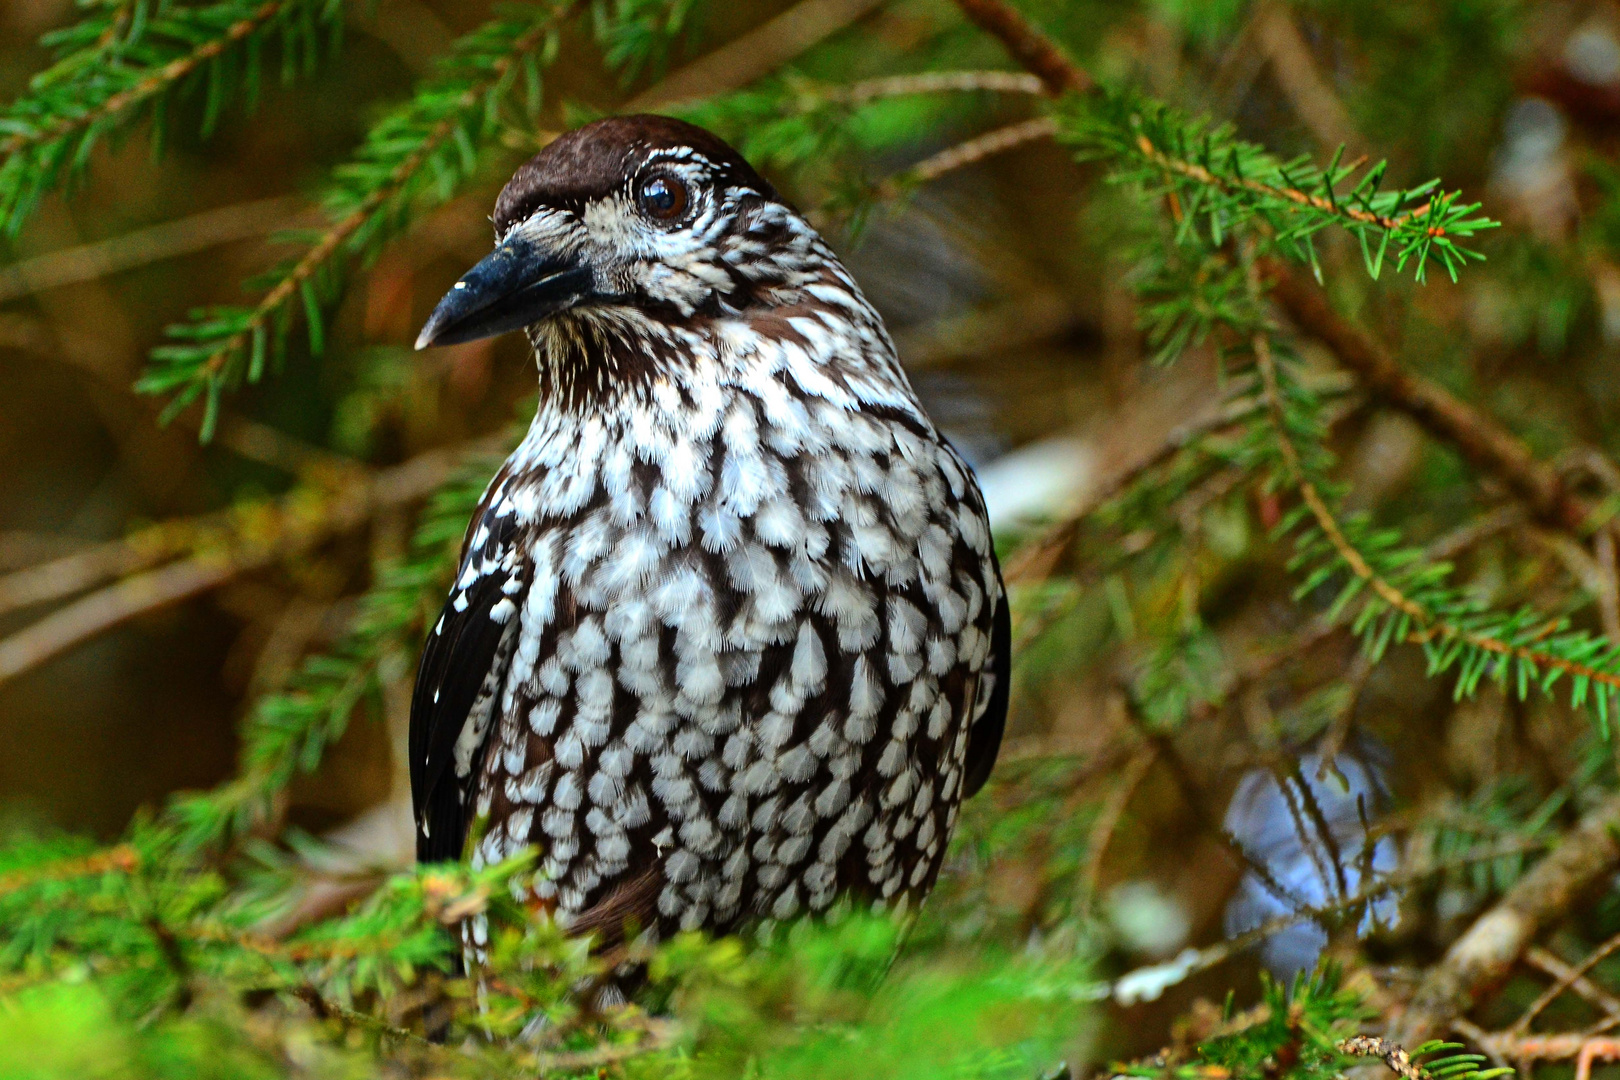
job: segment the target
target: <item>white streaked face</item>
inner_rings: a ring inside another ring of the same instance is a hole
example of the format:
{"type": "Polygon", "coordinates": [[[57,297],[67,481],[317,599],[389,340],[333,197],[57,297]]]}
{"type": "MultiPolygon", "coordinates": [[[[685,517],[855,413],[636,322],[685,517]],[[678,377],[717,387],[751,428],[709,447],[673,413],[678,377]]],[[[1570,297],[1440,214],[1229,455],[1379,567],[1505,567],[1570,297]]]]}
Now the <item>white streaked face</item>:
{"type": "Polygon", "coordinates": [[[666,304],[684,317],[733,291],[736,281],[731,265],[738,246],[728,240],[737,223],[740,201],[763,194],[746,187],[718,187],[711,162],[690,149],[678,148],[654,152],[621,189],[587,203],[579,213],[545,206],[514,226],[507,236],[520,236],[542,249],[574,257],[594,271],[596,293],[632,304],[666,304]]]}

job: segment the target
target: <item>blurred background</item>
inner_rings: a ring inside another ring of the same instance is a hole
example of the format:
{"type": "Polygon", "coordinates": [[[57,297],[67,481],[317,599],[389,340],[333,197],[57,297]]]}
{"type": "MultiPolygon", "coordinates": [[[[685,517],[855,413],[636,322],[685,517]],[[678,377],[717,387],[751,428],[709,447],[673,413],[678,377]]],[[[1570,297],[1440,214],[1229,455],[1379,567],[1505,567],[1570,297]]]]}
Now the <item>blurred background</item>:
{"type": "MultiPolygon", "coordinates": [[[[1470,865],[1360,906],[1348,920],[1302,922],[1237,962],[1288,976],[1332,948],[1396,995],[1614,775],[1608,749],[1584,714],[1487,690],[1461,703],[1410,651],[1369,666],[1350,635],[1292,596],[1287,547],[1267,541],[1278,498],[1239,473],[1217,469],[1160,512],[1176,540],[1151,560],[1121,561],[1161,540],[1096,511],[1193,433],[1219,429],[1224,385],[1212,345],[1155,368],[1129,281],[1132,212],[1124,195],[1049,140],[1026,139],[852,217],[842,196],[852,176],[871,186],[975,135],[1031,116],[1027,93],[979,93],[878,108],[837,154],[809,163],[762,142],[750,147],[766,175],[814,212],[886,319],[928,410],[979,469],[1016,599],[1017,691],[997,782],[965,819],[963,852],[934,905],[941,935],[1081,935],[1118,971],[1251,930],[1272,916],[1344,898],[1404,866],[1497,843],[1523,851],[1470,865]],[[1049,544],[1051,522],[1072,524],[1074,544],[1049,544]]],[[[1005,55],[940,1],[713,4],[666,69],[610,76],[586,36],[564,40],[539,128],[516,134],[471,190],[423,217],[345,290],[321,357],[294,346],[279,376],[226,398],[216,439],[199,445],[196,408],[160,427],[158,401],[131,391],[163,329],[199,305],[242,302],[243,284],[285,254],[271,234],[317,221],[309,197],[387,104],[405,97],[446,43],[490,15],[481,0],[381,0],[352,7],[342,57],[288,88],[269,82],[251,120],[235,112],[206,140],[182,101],[158,157],[141,137],[101,148],[82,185],[46,200],[5,252],[0,303],[0,816],[113,838],[139,809],[232,775],[242,716],[349,625],[375,565],[401,553],[423,499],[444,476],[446,456],[486,446],[532,403],[534,370],[518,335],[416,355],[408,347],[438,296],[491,246],[488,212],[510,165],[577,118],[728,91],[782,65],[829,86],[916,67],[1007,68],[1005,55]],[[298,524],[302,494],[360,475],[394,485],[354,512],[298,524]],[[209,537],[259,528],[298,534],[255,563],[211,564],[209,537]],[[796,9],[822,19],[813,41],[749,36],[796,9]],[[754,45],[713,62],[713,49],[741,37],[754,45]]],[[[1076,2],[1028,7],[1090,70],[1221,120],[1282,155],[1387,157],[1395,184],[1441,177],[1506,225],[1476,245],[1489,257],[1460,283],[1364,282],[1353,245],[1325,236],[1320,249],[1338,303],[1408,366],[1493,414],[1582,492],[1613,500],[1620,477],[1620,4],[1494,0],[1076,2]]],[[[1620,633],[1614,540],[1551,531],[1404,414],[1376,405],[1309,344],[1306,357],[1336,404],[1332,437],[1352,503],[1458,564],[1466,587],[1503,608],[1528,600],[1595,630],[1620,633]]],[[[298,829],[341,837],[368,866],[409,860],[398,753],[415,654],[400,657],[316,772],[294,784],[280,810],[298,829]]],[[[13,97],[48,60],[38,37],[75,19],[70,0],[9,0],[0,7],[0,94],[13,97]]],[[[1195,998],[1254,983],[1228,968],[1126,1009],[1098,1045],[1121,1055],[1154,1044],[1195,998]]],[[[1620,929],[1620,906],[1608,896],[1563,931],[1582,942],[1620,929]]]]}

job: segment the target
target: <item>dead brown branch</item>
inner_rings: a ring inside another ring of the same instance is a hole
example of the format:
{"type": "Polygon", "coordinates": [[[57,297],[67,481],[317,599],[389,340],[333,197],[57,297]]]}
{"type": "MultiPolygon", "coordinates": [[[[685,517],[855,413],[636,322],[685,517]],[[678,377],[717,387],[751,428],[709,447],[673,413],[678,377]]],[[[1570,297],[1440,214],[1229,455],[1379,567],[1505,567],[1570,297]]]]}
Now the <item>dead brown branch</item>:
{"type": "Polygon", "coordinates": [[[1322,290],[1275,259],[1265,259],[1261,268],[1276,300],[1303,332],[1323,342],[1343,365],[1354,373],[1374,397],[1414,418],[1426,431],[1457,449],[1472,464],[1502,481],[1537,517],[1558,528],[1578,533],[1586,526],[1591,508],[1568,488],[1555,470],[1534,457],[1523,442],[1493,419],[1438,386],[1401,368],[1377,341],[1333,310],[1322,290]]]}
{"type": "Polygon", "coordinates": [[[1424,978],[1406,1012],[1393,1023],[1390,1037],[1409,1045],[1442,1035],[1453,1019],[1466,1013],[1487,988],[1499,983],[1544,927],[1565,913],[1593,885],[1620,865],[1620,795],[1611,795],[1587,813],[1550,854],[1523,876],[1496,905],[1475,921],[1424,978]]]}
{"type": "MultiPolygon", "coordinates": [[[[1554,978],[1562,987],[1566,987],[1597,1007],[1609,1016],[1620,1020],[1620,999],[1587,978],[1584,971],[1573,967],[1545,948],[1538,946],[1526,950],[1525,962],[1554,978]]],[[[1521,1019],[1514,1028],[1527,1029],[1529,1021],[1521,1019]]]]}
{"type": "Polygon", "coordinates": [[[1612,936],[1601,944],[1576,966],[1570,967],[1555,977],[1555,981],[1521,1014],[1510,1030],[1516,1034],[1522,1035],[1527,1033],[1536,1016],[1566,991],[1574,988],[1576,983],[1585,981],[1585,976],[1600,962],[1620,947],[1620,935],[1612,936]]]}
{"type": "MultiPolygon", "coordinates": [[[[1458,1021],[1454,1027],[1495,1060],[1515,1063],[1523,1071],[1525,1067],[1537,1061],[1554,1061],[1575,1059],[1575,1080],[1589,1080],[1592,1065],[1598,1061],[1620,1060],[1620,1039],[1602,1036],[1597,1029],[1583,1032],[1524,1034],[1512,1031],[1486,1032],[1465,1021],[1458,1021]]],[[[1615,1022],[1612,1018],[1599,1028],[1612,1027],[1615,1022]]]]}
{"type": "Polygon", "coordinates": [[[1030,142],[1055,136],[1059,127],[1054,117],[1040,116],[1006,126],[966,140],[929,157],[879,184],[878,198],[891,198],[906,188],[926,183],[957,169],[974,164],[991,156],[1009,151],[1030,142]]]}
{"type": "Polygon", "coordinates": [[[867,79],[833,91],[830,96],[835,100],[855,105],[889,97],[946,92],[990,91],[1002,93],[1045,94],[1045,87],[1038,77],[1026,73],[995,70],[966,70],[962,71],[941,71],[867,79]]]}
{"type": "Polygon", "coordinates": [[[209,590],[236,577],[309,552],[332,537],[354,530],[380,511],[420,500],[443,483],[462,456],[493,448],[495,441],[483,439],[458,450],[435,450],[369,477],[353,477],[324,489],[302,488],[252,514],[237,516],[238,531],[219,545],[198,551],[185,559],[130,577],[85,596],[0,641],[0,684],[32,669],[76,645],[141,614],[158,609],[209,590]]]}
{"type": "Polygon", "coordinates": [[[621,110],[628,112],[667,108],[671,105],[703,98],[755,80],[878,8],[883,0],[805,0],[797,5],[677,71],[626,102],[621,110]]]}
{"type": "Polygon", "coordinates": [[[1089,495],[1062,520],[1020,548],[1007,563],[1003,575],[1009,583],[1038,581],[1044,578],[1073,541],[1081,522],[1090,514],[1124,491],[1142,477],[1200,439],[1232,426],[1255,412],[1258,406],[1254,399],[1237,399],[1175,428],[1159,444],[1137,458],[1089,495]]]}
{"type": "Polygon", "coordinates": [[[1091,76],[1067,57],[1057,45],[1030,24],[1020,12],[999,0],[956,0],[957,6],[968,20],[1003,43],[1014,60],[1041,80],[1053,97],[1072,92],[1086,92],[1096,84],[1091,76]]]}
{"type": "Polygon", "coordinates": [[[1080,902],[1089,907],[1094,899],[1109,844],[1134,794],[1147,775],[1158,756],[1158,748],[1151,743],[1139,748],[1130,760],[1107,799],[1089,835],[1086,851],[1086,860],[1078,888],[1080,902]]]}
{"type": "Polygon", "coordinates": [[[98,278],[170,258],[197,253],[211,247],[264,235],[274,228],[292,226],[299,201],[289,197],[277,197],[217,208],[133,231],[110,239],[49,252],[0,269],[0,304],[36,292],[98,278]]]}

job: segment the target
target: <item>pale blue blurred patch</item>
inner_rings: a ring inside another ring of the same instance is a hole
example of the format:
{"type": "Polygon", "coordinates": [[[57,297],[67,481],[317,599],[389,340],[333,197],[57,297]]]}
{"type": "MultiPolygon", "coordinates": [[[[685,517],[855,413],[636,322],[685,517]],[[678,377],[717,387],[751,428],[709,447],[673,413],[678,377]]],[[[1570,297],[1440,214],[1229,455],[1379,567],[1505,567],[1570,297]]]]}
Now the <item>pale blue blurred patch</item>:
{"type": "MultiPolygon", "coordinates": [[[[1335,765],[1318,776],[1323,761],[1316,751],[1301,755],[1294,771],[1252,770],[1242,779],[1228,807],[1223,826],[1257,868],[1246,871],[1225,911],[1224,926],[1229,938],[1253,930],[1269,920],[1298,911],[1319,908],[1357,894],[1397,868],[1400,854],[1393,838],[1385,835],[1369,842],[1368,829],[1389,804],[1381,750],[1364,741],[1351,752],[1340,752],[1335,765]]],[[[1306,918],[1268,937],[1260,948],[1264,965],[1279,980],[1291,980],[1295,973],[1313,968],[1329,936],[1319,922],[1306,918]]],[[[1398,919],[1398,895],[1392,890],[1373,899],[1362,912],[1355,929],[1363,937],[1377,926],[1393,926],[1398,919]]]]}

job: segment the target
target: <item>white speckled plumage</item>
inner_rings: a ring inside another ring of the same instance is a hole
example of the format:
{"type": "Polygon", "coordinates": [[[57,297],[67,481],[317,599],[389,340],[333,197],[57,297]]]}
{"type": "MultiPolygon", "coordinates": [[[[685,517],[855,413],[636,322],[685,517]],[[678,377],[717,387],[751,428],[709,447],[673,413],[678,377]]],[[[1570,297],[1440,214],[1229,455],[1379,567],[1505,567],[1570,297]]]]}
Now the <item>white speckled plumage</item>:
{"type": "Polygon", "coordinates": [[[988,772],[1005,710],[1005,603],[982,501],[969,469],[921,411],[879,317],[822,238],[719,142],[673,121],[628,117],[575,135],[622,142],[621,173],[594,198],[548,198],[546,151],[527,169],[533,193],[505,229],[587,261],[611,302],[580,303],[528,327],[540,370],[540,405],[527,435],[488,488],[470,531],[455,587],[427,648],[413,714],[413,759],[424,857],[467,856],[478,866],[538,847],[538,870],[519,889],[565,924],[612,939],[631,929],[652,935],[823,911],[845,892],[879,905],[916,904],[931,887],[971,776],[988,772]],[[635,182],[653,168],[685,185],[692,207],[677,229],[647,222],[635,207],[635,182]],[[465,711],[440,706],[438,683],[476,678],[479,690],[465,711]],[[463,853],[460,838],[432,836],[441,819],[479,838],[463,853]]]}

